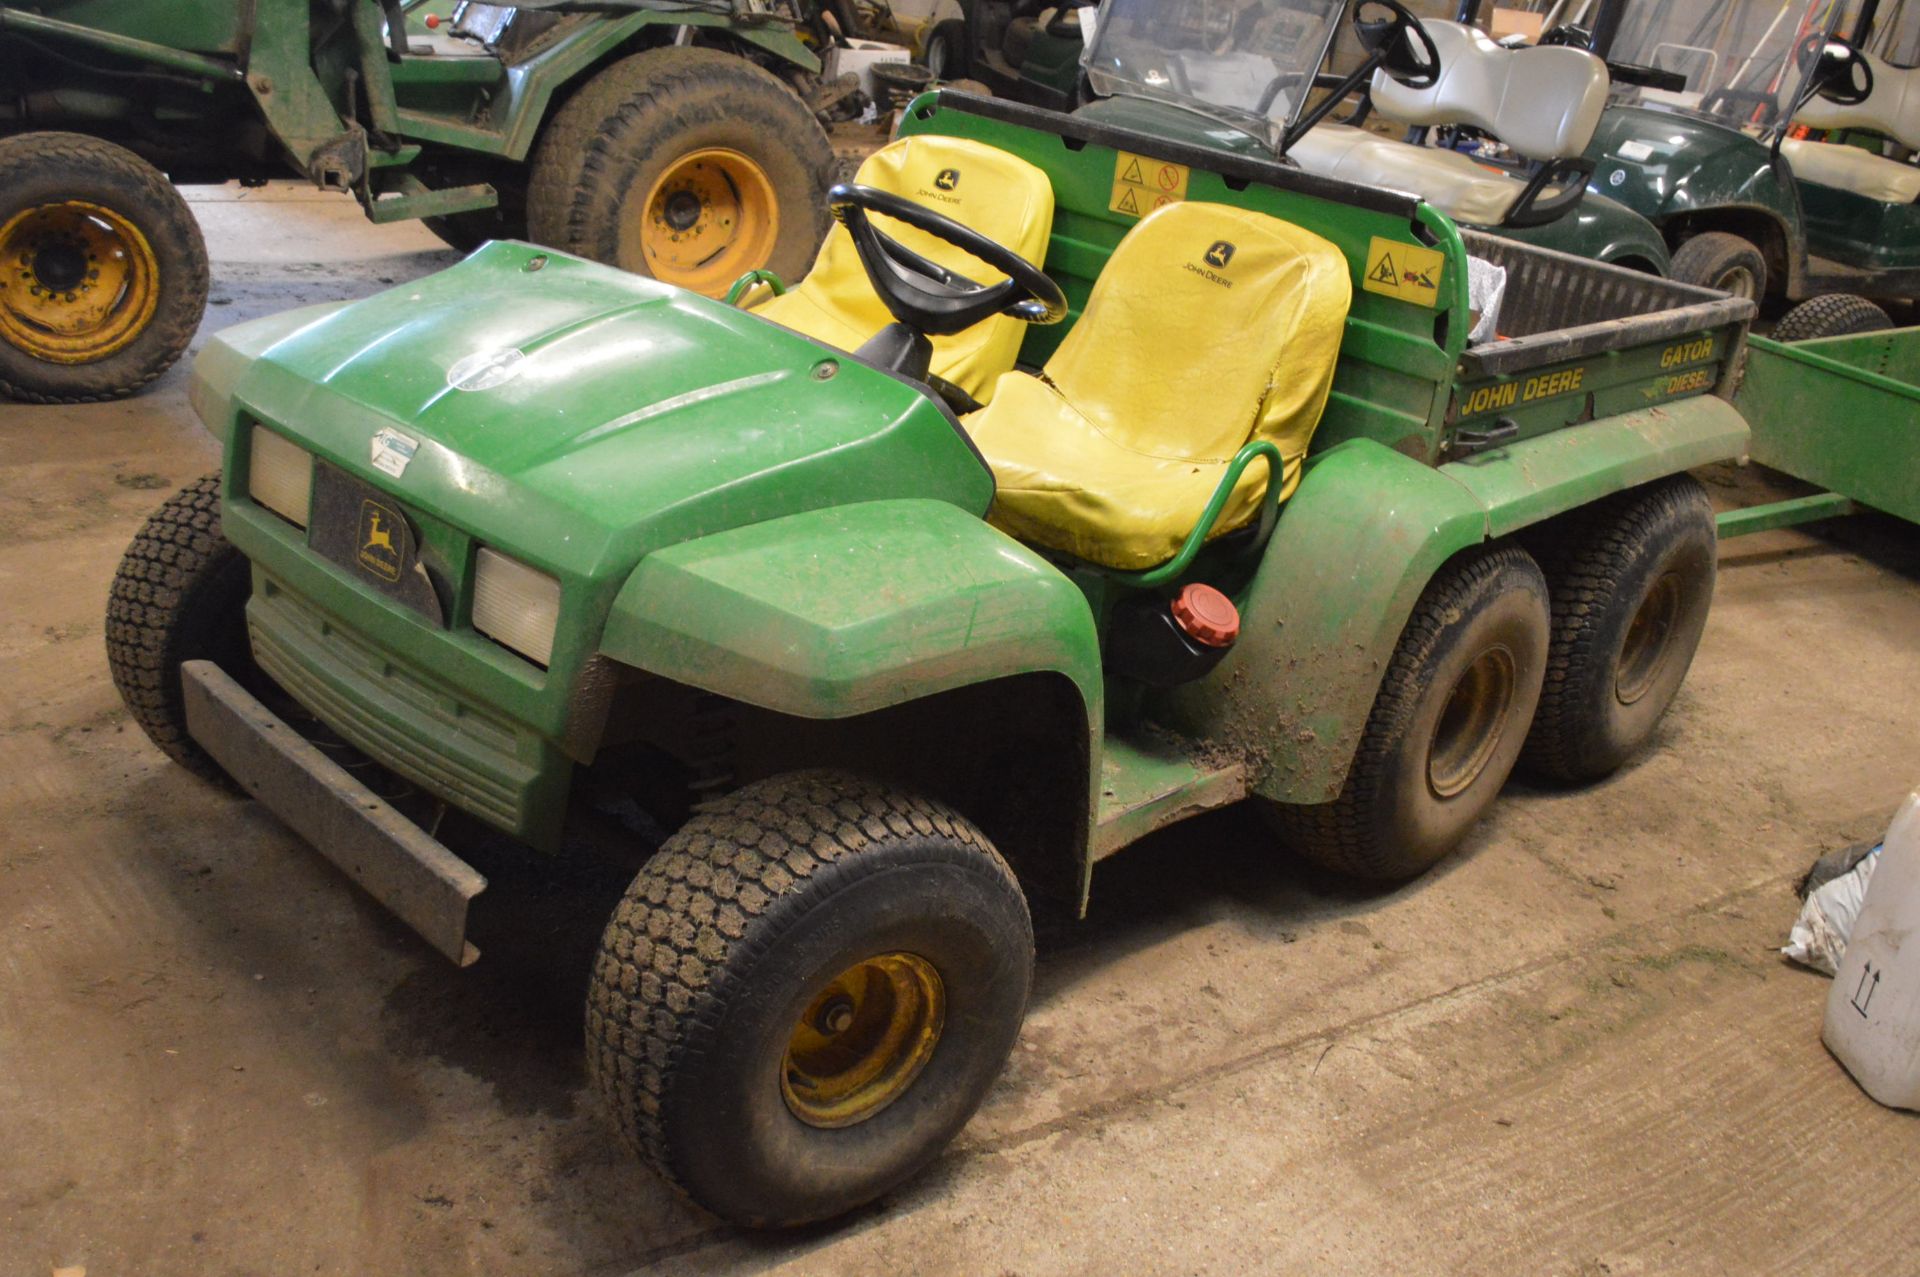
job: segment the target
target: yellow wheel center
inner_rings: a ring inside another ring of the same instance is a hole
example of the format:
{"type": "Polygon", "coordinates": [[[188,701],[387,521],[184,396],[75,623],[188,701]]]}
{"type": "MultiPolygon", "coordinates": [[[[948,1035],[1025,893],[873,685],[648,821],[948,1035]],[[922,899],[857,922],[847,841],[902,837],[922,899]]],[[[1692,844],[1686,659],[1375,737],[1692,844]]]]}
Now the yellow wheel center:
{"type": "Polygon", "coordinates": [[[1450,694],[1437,723],[1429,752],[1428,783],[1436,798],[1449,799],[1467,790],[1483,772],[1499,745],[1518,682],[1517,667],[1513,656],[1505,647],[1494,647],[1481,654],[1466,670],[1450,694]]]}
{"type": "Polygon", "coordinates": [[[934,1054],[944,1023],[944,987],[936,970],[925,959],[902,951],[872,957],[843,971],[817,995],[793,1027],[782,1067],[781,1086],[788,1107],[803,1123],[822,1128],[846,1127],[867,1119],[904,1094],[934,1054]]]}
{"type": "Polygon", "coordinates": [[[58,364],[84,364],[105,358],[133,343],[151,322],[159,300],[159,265],[149,242],[131,222],[111,209],[79,200],[28,207],[0,225],[0,337],[32,357],[58,364]]]}
{"type": "Polygon", "coordinates": [[[641,243],[648,271],[657,279],[712,296],[719,296],[741,275],[769,264],[779,233],[778,206],[771,180],[757,162],[740,152],[723,148],[705,148],[690,153],[669,165],[652,187],[641,207],[641,243]]]}
{"type": "Polygon", "coordinates": [[[1672,648],[1671,639],[1679,627],[1682,608],[1680,581],[1678,573],[1668,573],[1657,581],[1631,621],[1624,640],[1616,677],[1616,697],[1622,705],[1631,705],[1646,695],[1662,672],[1672,648]]]}

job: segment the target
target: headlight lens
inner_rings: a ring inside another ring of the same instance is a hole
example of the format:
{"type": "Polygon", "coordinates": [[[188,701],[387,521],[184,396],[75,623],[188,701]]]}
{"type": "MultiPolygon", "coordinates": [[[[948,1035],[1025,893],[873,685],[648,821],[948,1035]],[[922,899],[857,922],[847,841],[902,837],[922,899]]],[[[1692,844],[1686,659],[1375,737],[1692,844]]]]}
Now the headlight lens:
{"type": "Polygon", "coordinates": [[[309,525],[313,459],[312,453],[259,425],[253,425],[251,433],[251,457],[247,492],[253,500],[303,529],[309,525]]]}
{"type": "Polygon", "coordinates": [[[486,547],[480,547],[477,556],[472,622],[476,630],[542,666],[549,665],[560,612],[561,584],[555,577],[486,547]]]}

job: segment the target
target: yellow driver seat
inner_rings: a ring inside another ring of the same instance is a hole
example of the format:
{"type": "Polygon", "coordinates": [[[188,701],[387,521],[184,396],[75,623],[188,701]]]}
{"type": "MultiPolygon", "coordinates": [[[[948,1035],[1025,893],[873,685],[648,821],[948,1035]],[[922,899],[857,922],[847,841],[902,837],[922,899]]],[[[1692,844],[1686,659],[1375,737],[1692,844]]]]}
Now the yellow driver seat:
{"type": "MultiPolygon", "coordinates": [[[[1043,170],[1009,153],[971,140],[929,135],[899,139],[871,155],[859,168],[855,181],[922,203],[1013,249],[1037,265],[1043,263],[1054,212],[1053,189],[1043,170]]],[[[752,307],[754,313],[844,350],[855,350],[893,320],[873,289],[846,228],[833,226],[809,272],[790,292],[752,307]]],[[[932,373],[987,403],[997,377],[1013,368],[1026,326],[1017,318],[997,316],[955,335],[933,337],[932,373]]],[[[989,286],[1005,278],[1000,272],[924,232],[876,214],[877,225],[908,248],[977,283],[989,286]]]]}
{"type": "MultiPolygon", "coordinates": [[[[992,405],[967,416],[965,426],[992,467],[998,487],[991,521],[1017,538],[1119,570],[1147,569],[1171,559],[1194,528],[1238,450],[1255,439],[1274,442],[1285,459],[1280,496],[1290,496],[1299,481],[1300,466],[1327,400],[1351,297],[1350,264],[1337,246],[1314,234],[1270,216],[1222,205],[1187,202],[1163,207],[1139,223],[1117,247],[1093,288],[1086,310],[1045,367],[1042,378],[1011,371],[1000,379],[992,405]]],[[[1255,519],[1269,478],[1263,462],[1246,469],[1212,534],[1225,534],[1255,519]]]]}

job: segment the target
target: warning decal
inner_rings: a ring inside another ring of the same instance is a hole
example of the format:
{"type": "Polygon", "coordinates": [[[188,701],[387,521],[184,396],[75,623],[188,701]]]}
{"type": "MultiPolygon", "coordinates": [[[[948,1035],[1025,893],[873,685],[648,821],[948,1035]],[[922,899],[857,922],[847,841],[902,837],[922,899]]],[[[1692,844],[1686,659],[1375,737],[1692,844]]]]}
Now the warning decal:
{"type": "Polygon", "coordinates": [[[1113,211],[1136,217],[1143,217],[1157,208],[1186,199],[1190,169],[1186,166],[1123,151],[1117,153],[1113,185],[1109,207],[1113,211]]]}
{"type": "Polygon", "coordinates": [[[1438,307],[1441,302],[1440,286],[1446,262],[1445,253],[1413,244],[1374,237],[1371,242],[1362,285],[1367,291],[1430,307],[1438,307]]]}

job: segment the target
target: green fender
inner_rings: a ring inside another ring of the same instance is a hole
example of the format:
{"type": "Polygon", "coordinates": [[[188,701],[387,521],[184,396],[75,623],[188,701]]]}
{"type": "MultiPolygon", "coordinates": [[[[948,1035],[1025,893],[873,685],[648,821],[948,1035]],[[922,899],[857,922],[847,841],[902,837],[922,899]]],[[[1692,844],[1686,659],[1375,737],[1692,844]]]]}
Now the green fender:
{"type": "Polygon", "coordinates": [[[189,402],[207,430],[224,445],[228,443],[235,414],[232,400],[239,380],[258,357],[277,342],[347,306],[350,302],[334,301],[297,308],[225,328],[212,337],[194,359],[189,386],[189,402]]]}
{"type": "Polygon", "coordinates": [[[1194,737],[1232,749],[1248,761],[1252,792],[1277,801],[1306,804],[1329,801],[1340,792],[1394,648],[1418,598],[1438,569],[1459,552],[1621,490],[1693,467],[1746,454],[1748,428],[1731,405],[1715,397],[1701,397],[1562,430],[1434,470],[1368,439],[1343,442],[1315,459],[1281,519],[1243,605],[1242,637],[1228,658],[1206,679],[1176,691],[1156,711],[1172,725],[1194,737]]]}
{"type": "Polygon", "coordinates": [[[743,702],[799,717],[829,719],[857,715],[963,686],[1024,673],[1057,672],[1072,680],[1082,696],[1094,759],[1103,716],[1098,634],[1085,595],[1045,561],[966,511],[938,500],[901,499],[825,508],[750,525],[657,550],[642,560],[616,598],[602,641],[602,653],[625,664],[743,702]]]}

